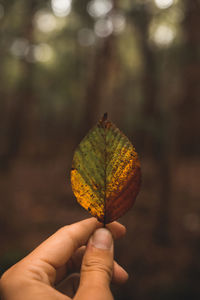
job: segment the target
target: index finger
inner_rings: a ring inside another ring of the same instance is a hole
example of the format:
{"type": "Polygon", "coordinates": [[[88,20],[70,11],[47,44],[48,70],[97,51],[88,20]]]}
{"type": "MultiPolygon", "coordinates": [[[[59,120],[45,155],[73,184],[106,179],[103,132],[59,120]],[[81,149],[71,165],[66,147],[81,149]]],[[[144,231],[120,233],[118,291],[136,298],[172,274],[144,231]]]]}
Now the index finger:
{"type": "MultiPolygon", "coordinates": [[[[96,218],[91,218],[69,225],[63,227],[45,241],[24,259],[29,259],[33,260],[36,259],[42,260],[46,262],[52,266],[56,269],[64,265],[69,260],[72,255],[80,246],[85,245],[92,234],[96,229],[102,226],[102,224],[98,222],[96,218]]],[[[113,222],[108,226],[112,233],[114,237],[119,237],[125,233],[125,227],[117,222],[113,222]]]]}

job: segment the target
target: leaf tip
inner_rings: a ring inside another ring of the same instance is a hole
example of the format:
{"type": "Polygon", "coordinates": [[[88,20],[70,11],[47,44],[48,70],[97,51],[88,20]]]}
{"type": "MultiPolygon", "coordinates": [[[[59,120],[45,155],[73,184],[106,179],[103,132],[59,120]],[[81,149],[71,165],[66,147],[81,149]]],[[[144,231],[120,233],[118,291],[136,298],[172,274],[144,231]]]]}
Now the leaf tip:
{"type": "Polygon", "coordinates": [[[106,113],[108,112],[104,113],[103,117],[99,120],[98,125],[99,126],[105,128],[107,127],[110,122],[108,120],[108,113],[106,113]]]}
{"type": "Polygon", "coordinates": [[[101,120],[103,122],[105,122],[108,118],[108,114],[109,113],[105,112],[101,120]]]}

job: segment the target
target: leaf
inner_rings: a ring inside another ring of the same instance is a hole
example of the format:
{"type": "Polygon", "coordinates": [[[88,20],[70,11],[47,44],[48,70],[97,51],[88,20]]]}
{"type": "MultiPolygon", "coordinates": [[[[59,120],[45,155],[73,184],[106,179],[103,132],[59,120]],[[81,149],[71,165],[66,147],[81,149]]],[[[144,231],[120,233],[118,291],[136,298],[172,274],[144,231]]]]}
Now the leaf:
{"type": "Polygon", "coordinates": [[[131,208],[139,191],[141,179],[140,163],[135,149],[127,137],[111,122],[107,118],[107,113],[103,117],[89,132],[83,139],[77,148],[74,154],[71,171],[71,181],[72,189],[79,203],[95,217],[101,222],[105,224],[112,222],[120,217],[131,208]]]}

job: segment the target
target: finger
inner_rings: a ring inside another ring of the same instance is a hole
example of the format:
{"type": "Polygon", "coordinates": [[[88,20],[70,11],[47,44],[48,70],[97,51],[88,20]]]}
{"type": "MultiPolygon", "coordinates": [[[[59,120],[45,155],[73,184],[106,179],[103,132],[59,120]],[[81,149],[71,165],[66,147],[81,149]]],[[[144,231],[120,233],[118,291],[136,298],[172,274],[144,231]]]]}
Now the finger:
{"type": "Polygon", "coordinates": [[[117,239],[125,235],[126,234],[126,230],[125,226],[121,224],[118,222],[114,221],[114,222],[107,224],[106,227],[107,228],[111,231],[112,234],[114,239],[117,239]]]}
{"type": "Polygon", "coordinates": [[[27,257],[32,259],[36,258],[39,259],[43,259],[51,265],[56,269],[61,266],[65,264],[69,259],[76,249],[85,244],[86,244],[90,236],[96,228],[100,227],[102,225],[94,218],[91,218],[63,227],[45,241],[38,247],[27,257]]]}
{"type": "MultiPolygon", "coordinates": [[[[69,275],[75,272],[80,272],[80,268],[82,263],[82,259],[85,252],[86,246],[83,246],[78,249],[74,253],[66,264],[57,269],[55,284],[59,283],[61,281],[69,275]]],[[[117,239],[125,235],[126,231],[126,227],[121,224],[117,222],[113,222],[111,223],[106,225],[107,227],[111,232],[114,239],[117,239]]],[[[118,278],[118,274],[122,274],[120,272],[117,272],[117,278],[114,274],[114,282],[120,282],[122,281],[118,278]]],[[[124,270],[125,273],[122,273],[124,274],[127,272],[124,270]]],[[[117,266],[117,271],[118,271],[118,267],[117,266]]],[[[124,276],[127,277],[127,276],[128,275],[124,276]]]]}
{"type": "Polygon", "coordinates": [[[128,280],[129,276],[125,269],[121,266],[115,261],[114,260],[113,273],[112,282],[116,284],[123,284],[128,280]]]}
{"type": "MultiPolygon", "coordinates": [[[[61,282],[56,286],[57,290],[66,295],[72,298],[73,298],[78,288],[80,281],[80,274],[78,273],[74,270],[74,273],[67,277],[61,282]]],[[[114,262],[112,282],[116,284],[122,284],[126,282],[128,278],[128,273],[116,262],[114,262]]],[[[84,254],[85,250],[85,249],[82,248],[84,247],[80,248],[78,254],[84,254]]],[[[81,266],[77,266],[78,270],[80,267],[81,266]]]]}
{"type": "Polygon", "coordinates": [[[57,284],[73,273],[79,273],[82,262],[82,258],[83,258],[85,252],[86,246],[83,246],[76,250],[76,251],[67,263],[61,267],[57,269],[55,284],[57,284]]]}
{"type": "MultiPolygon", "coordinates": [[[[61,266],[67,264],[66,263],[74,252],[82,245],[86,244],[89,238],[96,228],[103,226],[95,218],[92,218],[64,227],[57,231],[57,232],[44,242],[30,254],[11,268],[9,272],[6,276],[4,276],[3,282],[10,287],[11,282],[19,282],[18,287],[20,287],[19,276],[22,283],[34,282],[35,286],[35,291],[37,294],[37,288],[41,289],[40,288],[40,283],[43,282],[48,292],[56,294],[54,298],[59,299],[62,295],[52,288],[48,286],[54,283],[57,268],[61,267],[61,266]]],[[[114,232],[113,235],[120,236],[124,230],[122,225],[120,225],[116,222],[109,225],[111,229],[114,232]]],[[[27,289],[32,286],[27,284],[27,289]]],[[[9,292],[11,289],[13,288],[9,288],[9,292]]],[[[38,297],[34,297],[35,300],[38,297]]]]}
{"type": "MultiPolygon", "coordinates": [[[[55,283],[56,285],[60,283],[60,282],[64,280],[71,274],[75,273],[79,273],[81,268],[82,260],[85,253],[86,247],[87,246],[82,246],[77,250],[68,262],[68,263],[57,270],[56,278],[55,283]]],[[[115,260],[114,262],[113,271],[112,282],[118,284],[122,284],[126,282],[128,278],[128,274],[124,268],[119,265],[115,260]]]]}
{"type": "Polygon", "coordinates": [[[78,222],[68,226],[63,227],[45,241],[38,247],[21,261],[17,263],[17,269],[33,269],[35,272],[29,272],[29,276],[36,277],[39,279],[37,280],[44,282],[49,285],[55,284],[56,274],[57,269],[65,265],[71,256],[81,245],[86,244],[90,236],[96,228],[103,226],[94,218],[90,218],[83,221],[78,222]]]}
{"type": "Polygon", "coordinates": [[[58,291],[72,298],[73,298],[78,288],[80,280],[80,274],[76,273],[75,273],[73,274],[72,274],[60,283],[56,288],[58,291]]]}
{"type": "MultiPolygon", "coordinates": [[[[38,277],[43,279],[46,283],[54,284],[56,276],[56,270],[67,263],[67,262],[75,251],[81,246],[86,244],[89,238],[96,228],[98,228],[103,225],[94,218],[90,218],[85,220],[66,226],[58,230],[58,231],[45,241],[31,253],[19,263],[23,268],[29,265],[33,265],[37,270],[38,277]],[[44,279],[45,277],[40,275],[46,273],[48,280],[44,279]]],[[[109,226],[113,233],[116,237],[124,234],[125,230],[124,226],[116,222],[112,222],[109,226]]]]}
{"type": "Polygon", "coordinates": [[[105,228],[101,228],[96,230],[92,237],[91,237],[87,246],[85,254],[83,258],[80,277],[80,283],[79,288],[76,295],[74,299],[79,300],[79,299],[83,300],[90,299],[101,300],[105,299],[109,300],[113,299],[109,286],[112,278],[113,270],[113,241],[112,236],[109,230],[105,228]],[[101,290],[101,293],[98,291],[101,290]]]}
{"type": "MultiPolygon", "coordinates": [[[[37,259],[43,259],[51,265],[56,269],[66,263],[75,251],[77,249],[81,246],[86,244],[89,238],[94,231],[98,228],[102,226],[102,224],[98,222],[95,218],[91,218],[75,223],[71,225],[65,226],[60,229],[54,234],[33,251],[27,258],[32,258],[37,257],[37,259]]],[[[114,236],[117,238],[125,234],[126,228],[117,222],[110,223],[108,226],[114,236]]]]}
{"type": "MultiPolygon", "coordinates": [[[[82,263],[82,259],[85,252],[86,246],[83,246],[78,249],[75,252],[66,264],[57,269],[55,284],[57,284],[71,274],[75,272],[80,272],[80,268],[82,263]]],[[[118,239],[125,235],[126,231],[126,227],[121,224],[117,222],[113,222],[111,223],[106,225],[107,227],[111,232],[114,239],[118,239]]],[[[118,274],[122,274],[120,272],[117,272],[117,278],[114,274],[114,277],[113,281],[117,283],[119,282],[119,284],[122,280],[118,279],[118,274]]],[[[124,275],[126,273],[125,269],[124,271],[124,275]]],[[[114,265],[114,271],[115,269],[115,263],[114,265]]],[[[118,271],[118,267],[117,266],[117,271],[118,271]]]]}

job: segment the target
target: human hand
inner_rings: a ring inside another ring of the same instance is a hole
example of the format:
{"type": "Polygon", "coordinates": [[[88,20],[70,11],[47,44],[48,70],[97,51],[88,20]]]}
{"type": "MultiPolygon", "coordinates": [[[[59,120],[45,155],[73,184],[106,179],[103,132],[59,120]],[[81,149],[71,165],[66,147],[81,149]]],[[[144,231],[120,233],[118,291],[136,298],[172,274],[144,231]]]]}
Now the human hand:
{"type": "Polygon", "coordinates": [[[128,276],[125,270],[113,261],[113,241],[112,236],[118,238],[124,235],[126,230],[124,226],[116,222],[107,225],[107,229],[99,227],[103,226],[94,218],[91,218],[63,227],[45,241],[31,253],[4,273],[0,281],[0,286],[3,300],[68,300],[72,299],[79,300],[109,300],[113,299],[109,286],[111,281],[122,283],[126,281],[128,276]],[[63,293],[55,289],[66,277],[68,280],[67,296],[63,293]],[[68,276],[71,274],[80,270],[80,284],[78,281],[78,288],[75,292],[76,287],[74,286],[76,277],[68,276]]]}

